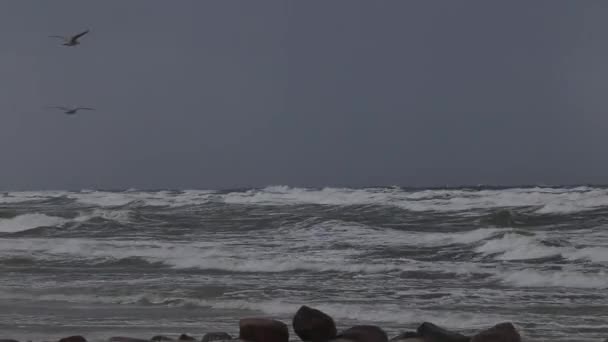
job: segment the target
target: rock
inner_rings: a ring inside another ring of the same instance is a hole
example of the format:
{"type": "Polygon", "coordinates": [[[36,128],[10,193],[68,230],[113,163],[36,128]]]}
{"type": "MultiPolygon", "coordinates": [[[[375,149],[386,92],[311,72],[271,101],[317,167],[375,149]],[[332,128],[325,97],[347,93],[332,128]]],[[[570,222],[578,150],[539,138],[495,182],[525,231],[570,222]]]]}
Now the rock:
{"type": "Polygon", "coordinates": [[[180,341],[194,341],[197,340],[193,337],[186,334],[181,334],[178,339],[180,341]]]}
{"type": "Polygon", "coordinates": [[[107,341],[112,342],[149,342],[149,340],[142,339],[136,338],[126,337],[122,337],[118,336],[120,337],[112,337],[107,341]]]}
{"type": "Polygon", "coordinates": [[[77,335],[73,336],[71,336],[60,339],[59,342],[87,342],[87,341],[84,337],[77,335]]]}
{"type": "Polygon", "coordinates": [[[224,341],[232,340],[232,337],[228,334],[224,332],[212,332],[210,333],[206,333],[203,337],[201,342],[224,341]]]}
{"type": "Polygon", "coordinates": [[[0,342],[19,342],[19,341],[11,339],[0,339],[0,342]]]}
{"type": "Polygon", "coordinates": [[[418,327],[417,331],[420,336],[422,336],[425,341],[427,340],[431,342],[469,342],[471,338],[461,334],[444,329],[435,325],[434,323],[424,322],[418,327]]]}
{"type": "Polygon", "coordinates": [[[288,342],[289,338],[289,333],[287,325],[282,322],[270,319],[258,318],[248,318],[239,320],[239,339],[246,340],[252,342],[288,342]]]}
{"type": "Polygon", "coordinates": [[[303,341],[310,341],[314,342],[321,341],[327,341],[337,336],[337,329],[334,320],[328,315],[321,311],[304,305],[296,313],[293,319],[293,329],[297,336],[303,341]]]}
{"type": "Polygon", "coordinates": [[[340,341],[365,342],[388,342],[388,338],[386,333],[380,328],[376,326],[370,325],[358,325],[350,328],[344,331],[336,337],[338,339],[330,340],[335,342],[340,341]]]}
{"type": "Polygon", "coordinates": [[[425,342],[424,338],[417,332],[405,332],[395,337],[390,340],[392,342],[425,342]]]}
{"type": "Polygon", "coordinates": [[[174,341],[174,339],[166,336],[160,335],[156,335],[149,340],[157,342],[170,341],[174,341]]]}
{"type": "Polygon", "coordinates": [[[472,337],[471,342],[521,342],[521,337],[516,328],[510,323],[501,323],[483,331],[472,337]]]}

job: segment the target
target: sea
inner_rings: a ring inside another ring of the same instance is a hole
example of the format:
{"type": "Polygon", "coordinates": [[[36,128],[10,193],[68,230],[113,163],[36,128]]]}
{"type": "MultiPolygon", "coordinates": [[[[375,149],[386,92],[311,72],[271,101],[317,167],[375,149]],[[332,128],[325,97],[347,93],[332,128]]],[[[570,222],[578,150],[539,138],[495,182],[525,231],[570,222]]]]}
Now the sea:
{"type": "Polygon", "coordinates": [[[224,331],[238,336],[238,320],[247,317],[270,317],[290,323],[300,305],[315,307],[334,317],[339,330],[360,324],[379,325],[392,337],[427,321],[468,335],[504,321],[513,322],[527,341],[602,341],[608,337],[608,188],[587,186],[498,188],[484,187],[420,189],[393,187],[353,188],[299,188],[273,185],[267,188],[226,190],[103,191],[99,190],[0,192],[0,338],[52,342],[63,336],[79,334],[93,341],[119,336],[146,338],[161,334],[175,337],[183,332],[199,338],[207,331],[224,331]]]}

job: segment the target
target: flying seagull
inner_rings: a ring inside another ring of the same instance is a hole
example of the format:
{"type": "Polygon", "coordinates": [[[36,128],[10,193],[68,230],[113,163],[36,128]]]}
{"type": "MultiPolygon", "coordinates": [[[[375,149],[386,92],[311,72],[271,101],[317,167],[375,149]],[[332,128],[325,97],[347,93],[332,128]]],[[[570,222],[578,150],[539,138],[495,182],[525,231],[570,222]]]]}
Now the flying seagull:
{"type": "Polygon", "coordinates": [[[64,113],[68,115],[72,115],[76,114],[79,110],[95,110],[94,108],[86,107],[69,107],[57,106],[53,106],[49,108],[59,109],[63,111],[64,111],[64,113]]]}
{"type": "Polygon", "coordinates": [[[68,46],[75,46],[80,44],[81,43],[77,40],[80,38],[85,35],[89,32],[88,28],[86,31],[80,33],[73,36],[57,36],[59,35],[50,36],[48,37],[61,39],[65,42],[61,45],[68,46]]]}

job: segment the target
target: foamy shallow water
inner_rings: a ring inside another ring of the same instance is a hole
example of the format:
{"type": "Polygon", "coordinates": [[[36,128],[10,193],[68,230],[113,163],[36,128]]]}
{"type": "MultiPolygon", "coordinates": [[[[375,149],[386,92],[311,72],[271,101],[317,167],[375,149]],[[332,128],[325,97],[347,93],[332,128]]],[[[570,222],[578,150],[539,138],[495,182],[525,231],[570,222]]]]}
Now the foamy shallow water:
{"type": "Polygon", "coordinates": [[[268,316],[289,322],[300,304],[311,305],[329,313],[343,329],[354,324],[378,324],[393,335],[427,321],[468,333],[505,321],[514,321],[530,341],[600,341],[608,336],[608,273],[608,189],[591,187],[550,188],[408,190],[397,188],[341,189],[300,189],[281,186],[240,191],[154,191],[10,192],[0,196],[0,331],[12,338],[40,340],[80,333],[94,340],[119,335],[142,337],[187,332],[197,336],[214,329],[236,333],[239,318],[247,316],[268,316]]]}

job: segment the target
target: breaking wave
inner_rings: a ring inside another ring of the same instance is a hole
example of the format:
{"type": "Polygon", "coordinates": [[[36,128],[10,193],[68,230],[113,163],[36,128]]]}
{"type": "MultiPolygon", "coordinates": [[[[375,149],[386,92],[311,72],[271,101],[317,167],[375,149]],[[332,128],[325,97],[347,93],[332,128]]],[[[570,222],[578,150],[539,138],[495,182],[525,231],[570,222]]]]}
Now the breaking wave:
{"type": "Polygon", "coordinates": [[[70,220],[64,218],[46,215],[39,213],[32,213],[30,214],[19,215],[12,218],[4,219],[0,218],[0,233],[13,233],[25,231],[35,228],[42,227],[51,227],[62,226],[70,220]]]}

